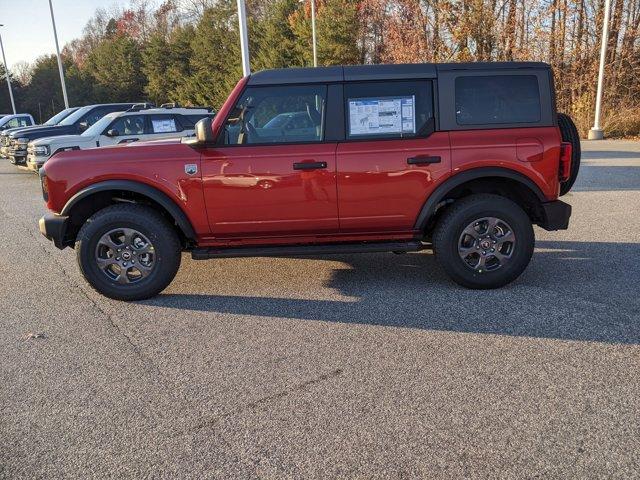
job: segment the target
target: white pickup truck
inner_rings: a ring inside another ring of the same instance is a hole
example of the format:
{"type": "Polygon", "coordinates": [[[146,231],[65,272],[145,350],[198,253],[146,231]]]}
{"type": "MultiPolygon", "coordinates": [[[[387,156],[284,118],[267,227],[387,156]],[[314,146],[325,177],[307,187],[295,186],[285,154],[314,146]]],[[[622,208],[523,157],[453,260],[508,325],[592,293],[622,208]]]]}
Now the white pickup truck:
{"type": "Polygon", "coordinates": [[[30,169],[37,172],[51,156],[60,151],[87,149],[133,142],[189,136],[194,134],[195,123],[203,118],[214,116],[213,110],[209,108],[181,107],[153,108],[141,108],[136,106],[124,112],[114,112],[106,115],[79,135],[66,135],[36,139],[28,144],[26,165],[30,169]]]}

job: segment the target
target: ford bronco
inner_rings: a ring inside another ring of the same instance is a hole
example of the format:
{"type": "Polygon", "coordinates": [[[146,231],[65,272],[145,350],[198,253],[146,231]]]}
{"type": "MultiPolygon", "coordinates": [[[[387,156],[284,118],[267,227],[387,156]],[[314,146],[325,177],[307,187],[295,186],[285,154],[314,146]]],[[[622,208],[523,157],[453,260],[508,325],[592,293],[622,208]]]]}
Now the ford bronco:
{"type": "Polygon", "coordinates": [[[528,265],[534,249],[534,224],[548,230],[567,229],[572,208],[557,198],[570,190],[578,172],[581,151],[578,134],[571,118],[556,112],[552,71],[546,63],[512,62],[357,66],[265,70],[241,79],[214,119],[206,118],[197,123],[195,137],[58,153],[41,170],[42,191],[51,213],[40,219],[40,231],[59,248],[74,247],[81,272],[94,289],[113,299],[132,300],[152,297],[169,285],[179,269],[182,251],[190,252],[194,259],[373,252],[405,253],[432,248],[440,266],[456,282],[468,288],[488,289],[503,286],[517,278],[528,265]]]}

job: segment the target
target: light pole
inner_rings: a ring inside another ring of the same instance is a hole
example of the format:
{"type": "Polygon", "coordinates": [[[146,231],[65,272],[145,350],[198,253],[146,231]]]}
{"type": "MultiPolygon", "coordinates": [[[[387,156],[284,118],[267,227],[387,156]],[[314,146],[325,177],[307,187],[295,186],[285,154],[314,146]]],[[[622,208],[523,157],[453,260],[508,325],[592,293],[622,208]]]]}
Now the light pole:
{"type": "MultiPolygon", "coordinates": [[[[11,104],[14,115],[17,113],[16,110],[15,103],[11,86],[9,70],[7,64],[3,46],[2,39],[0,33],[0,49],[2,53],[3,63],[4,63],[5,73],[11,104]]],[[[0,24],[0,28],[4,26],[3,24],[0,24]]]]}
{"type": "Polygon", "coordinates": [[[605,66],[608,40],[608,35],[610,11],[610,0],[605,0],[605,6],[602,36],[597,91],[595,111],[594,126],[589,130],[588,138],[592,140],[600,140],[605,136],[600,123],[601,115],[601,106],[603,93],[604,71],[605,66]]]}
{"type": "MultiPolygon", "coordinates": [[[[316,29],[316,19],[315,4],[315,0],[310,0],[311,6],[311,12],[312,34],[312,39],[313,61],[313,66],[317,68],[317,52],[316,29]]],[[[305,3],[306,0],[299,0],[300,3],[305,3]]]]}
{"type": "Polygon", "coordinates": [[[245,3],[244,0],[237,0],[237,5],[239,22],[240,36],[241,51],[243,75],[247,77],[250,73],[250,63],[249,56],[248,37],[246,13],[245,3]]]}
{"type": "Polygon", "coordinates": [[[311,4],[312,26],[313,59],[313,63],[314,67],[317,67],[317,57],[316,34],[316,19],[315,4],[315,0],[310,0],[311,4]]]}
{"type": "Polygon", "coordinates": [[[64,76],[63,64],[61,59],[59,46],[56,27],[53,9],[52,4],[52,0],[49,0],[50,11],[56,48],[58,66],[62,89],[65,108],[69,108],[69,104],[64,76]]]}

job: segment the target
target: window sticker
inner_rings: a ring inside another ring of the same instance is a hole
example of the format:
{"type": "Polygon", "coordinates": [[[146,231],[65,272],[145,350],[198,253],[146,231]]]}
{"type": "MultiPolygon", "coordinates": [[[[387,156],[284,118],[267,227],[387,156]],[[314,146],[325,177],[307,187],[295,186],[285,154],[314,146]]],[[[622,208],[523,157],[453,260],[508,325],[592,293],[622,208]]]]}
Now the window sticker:
{"type": "Polygon", "coordinates": [[[174,119],[152,119],[152,124],[154,133],[169,133],[177,131],[176,125],[174,119]]]}
{"type": "Polygon", "coordinates": [[[384,97],[349,99],[349,117],[350,121],[349,136],[391,134],[401,135],[407,133],[416,134],[415,96],[403,96],[401,97],[384,97]]]}

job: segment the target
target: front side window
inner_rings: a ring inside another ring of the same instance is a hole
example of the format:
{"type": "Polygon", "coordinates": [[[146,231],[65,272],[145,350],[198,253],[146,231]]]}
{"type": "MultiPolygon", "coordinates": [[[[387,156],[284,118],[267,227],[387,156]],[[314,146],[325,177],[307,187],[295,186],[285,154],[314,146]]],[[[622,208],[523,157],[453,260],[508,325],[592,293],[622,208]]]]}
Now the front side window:
{"type": "Polygon", "coordinates": [[[144,117],[141,115],[129,115],[118,118],[109,128],[109,130],[115,130],[119,136],[126,135],[140,135],[144,134],[144,117]]]}
{"type": "Polygon", "coordinates": [[[455,81],[455,99],[456,119],[457,125],[509,124],[524,123],[536,123],[541,121],[541,105],[538,78],[534,75],[496,75],[492,76],[465,76],[457,77],[455,81]]]}
{"type": "Polygon", "coordinates": [[[233,145],[284,143],[319,142],[323,140],[324,133],[323,129],[326,106],[327,87],[322,85],[304,86],[249,87],[243,94],[226,121],[224,131],[224,144],[233,145]]]}
{"type": "Polygon", "coordinates": [[[345,107],[347,131],[347,139],[363,139],[408,138],[426,136],[433,130],[433,103],[432,86],[430,81],[395,81],[393,82],[371,82],[351,83],[345,84],[345,107]]]}

